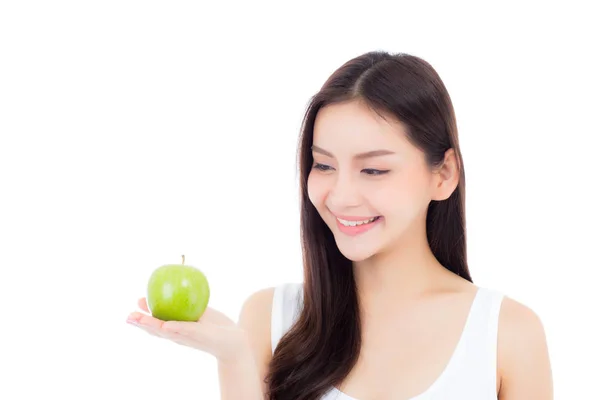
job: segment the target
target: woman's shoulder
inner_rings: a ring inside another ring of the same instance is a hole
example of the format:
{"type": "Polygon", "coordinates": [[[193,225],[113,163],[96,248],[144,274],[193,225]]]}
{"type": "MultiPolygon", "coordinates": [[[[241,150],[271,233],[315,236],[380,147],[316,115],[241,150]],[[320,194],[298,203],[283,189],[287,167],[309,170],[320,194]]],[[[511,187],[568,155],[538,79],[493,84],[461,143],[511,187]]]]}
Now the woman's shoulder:
{"type": "Polygon", "coordinates": [[[240,323],[243,319],[245,320],[250,319],[254,320],[269,319],[271,314],[271,309],[275,293],[278,289],[279,288],[276,286],[262,288],[251,293],[244,301],[242,305],[239,317],[240,323]]]}
{"type": "Polygon", "coordinates": [[[521,350],[532,351],[531,344],[541,344],[541,341],[545,341],[545,335],[543,323],[539,315],[529,306],[504,294],[499,316],[499,344],[506,344],[505,348],[508,352],[507,354],[513,353],[518,354],[521,350]],[[514,350],[519,349],[519,351],[514,350]]]}
{"type": "Polygon", "coordinates": [[[296,314],[296,306],[299,302],[302,292],[302,283],[286,282],[274,286],[262,288],[251,293],[244,301],[238,319],[238,325],[246,330],[254,348],[260,353],[260,358],[266,357],[271,354],[279,338],[293,321],[296,314]],[[289,308],[294,308],[291,313],[289,308]]]}
{"type": "Polygon", "coordinates": [[[536,394],[545,393],[551,390],[552,380],[546,335],[543,323],[538,313],[527,305],[504,294],[499,314],[498,329],[498,363],[502,382],[501,389],[506,396],[511,393],[520,394],[536,394]]]}
{"type": "Polygon", "coordinates": [[[271,312],[275,287],[267,287],[252,292],[244,301],[239,314],[237,325],[245,331],[251,348],[258,366],[260,376],[265,376],[272,353],[271,348],[270,332],[271,320],[271,312]]]}
{"type": "Polygon", "coordinates": [[[301,300],[303,284],[298,282],[285,282],[277,285],[259,289],[251,293],[244,301],[239,314],[238,321],[246,328],[261,327],[270,326],[275,313],[279,313],[289,306],[296,304],[298,300],[301,300]]]}
{"type": "Polygon", "coordinates": [[[303,284],[298,282],[286,282],[273,286],[262,288],[251,293],[244,301],[241,310],[240,315],[261,313],[265,317],[270,317],[271,311],[276,302],[290,300],[302,295],[302,290],[303,284]]]}

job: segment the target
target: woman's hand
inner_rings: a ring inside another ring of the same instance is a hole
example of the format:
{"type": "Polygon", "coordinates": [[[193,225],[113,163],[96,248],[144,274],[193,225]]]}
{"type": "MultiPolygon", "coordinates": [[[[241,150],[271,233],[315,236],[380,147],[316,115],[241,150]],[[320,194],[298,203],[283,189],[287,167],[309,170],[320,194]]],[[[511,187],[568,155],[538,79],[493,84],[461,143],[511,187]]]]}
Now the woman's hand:
{"type": "Polygon", "coordinates": [[[208,306],[201,318],[196,322],[162,321],[151,316],[147,305],[146,298],[140,298],[137,305],[146,313],[134,312],[129,315],[127,322],[142,329],[152,335],[172,341],[176,343],[206,352],[216,357],[219,362],[224,364],[236,362],[240,356],[246,356],[250,351],[249,341],[245,331],[237,326],[235,322],[224,314],[208,306]]]}

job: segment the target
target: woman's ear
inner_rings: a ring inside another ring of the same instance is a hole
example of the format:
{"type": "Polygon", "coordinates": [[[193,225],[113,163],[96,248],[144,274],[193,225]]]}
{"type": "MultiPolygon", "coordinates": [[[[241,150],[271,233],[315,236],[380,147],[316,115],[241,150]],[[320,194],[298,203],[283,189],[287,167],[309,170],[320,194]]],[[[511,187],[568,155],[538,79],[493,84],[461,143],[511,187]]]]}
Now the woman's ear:
{"type": "Polygon", "coordinates": [[[432,195],[432,200],[441,201],[448,199],[456,189],[460,178],[460,166],[455,152],[453,148],[451,148],[446,151],[443,164],[439,167],[438,167],[433,171],[434,175],[433,183],[434,185],[432,195]]]}

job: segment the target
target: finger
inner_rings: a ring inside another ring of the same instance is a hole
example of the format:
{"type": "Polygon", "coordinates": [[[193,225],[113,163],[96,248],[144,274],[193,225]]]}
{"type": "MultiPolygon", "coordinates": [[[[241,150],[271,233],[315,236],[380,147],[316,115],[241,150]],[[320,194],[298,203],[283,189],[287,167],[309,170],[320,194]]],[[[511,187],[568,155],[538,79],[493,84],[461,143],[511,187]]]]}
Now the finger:
{"type": "Polygon", "coordinates": [[[198,330],[203,330],[198,327],[199,324],[195,322],[175,321],[167,321],[162,324],[161,329],[166,332],[189,336],[190,335],[194,335],[198,333],[198,330]]]}
{"type": "Polygon", "coordinates": [[[131,323],[135,326],[150,335],[158,338],[167,339],[176,343],[180,345],[187,346],[191,346],[193,342],[188,336],[185,336],[175,332],[167,332],[163,330],[149,327],[150,326],[141,325],[138,323],[131,323]]]}
{"type": "Polygon", "coordinates": [[[127,322],[130,323],[139,324],[140,319],[145,315],[139,312],[133,312],[129,314],[127,318],[127,322]]]}
{"type": "Polygon", "coordinates": [[[156,328],[157,324],[148,323],[145,318],[142,318],[139,313],[133,313],[127,320],[128,323],[140,329],[153,336],[162,338],[166,338],[169,334],[166,332],[158,328],[156,328]]]}
{"type": "Polygon", "coordinates": [[[164,338],[167,337],[160,333],[162,332],[157,331],[154,329],[146,327],[147,326],[136,325],[138,328],[152,336],[154,336],[160,338],[164,338]]]}
{"type": "Polygon", "coordinates": [[[150,315],[142,315],[138,322],[141,325],[148,328],[153,329],[157,331],[162,331],[163,325],[165,322],[159,319],[155,318],[150,315]]]}
{"type": "Polygon", "coordinates": [[[196,343],[208,343],[217,339],[220,333],[222,335],[222,328],[210,323],[204,323],[204,324],[193,322],[167,321],[162,324],[161,331],[170,336],[176,334],[183,338],[189,338],[196,343]]]}
{"type": "Polygon", "coordinates": [[[127,322],[132,323],[141,327],[152,329],[156,331],[161,331],[164,321],[160,320],[149,315],[144,314],[139,312],[133,312],[128,316],[127,322]]]}
{"type": "Polygon", "coordinates": [[[138,306],[144,311],[150,313],[150,311],[148,307],[147,302],[145,297],[143,297],[138,300],[138,306]]]}

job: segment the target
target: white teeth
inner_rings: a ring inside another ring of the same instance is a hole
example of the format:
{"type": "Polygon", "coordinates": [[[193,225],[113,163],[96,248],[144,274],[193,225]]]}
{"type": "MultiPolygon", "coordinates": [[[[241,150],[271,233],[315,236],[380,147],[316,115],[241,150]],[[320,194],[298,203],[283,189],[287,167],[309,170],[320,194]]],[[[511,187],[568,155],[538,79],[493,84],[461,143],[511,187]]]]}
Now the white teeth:
{"type": "Polygon", "coordinates": [[[359,221],[349,221],[338,218],[337,219],[342,225],[351,227],[358,226],[369,223],[373,222],[378,217],[374,217],[372,218],[367,220],[359,221]]]}

